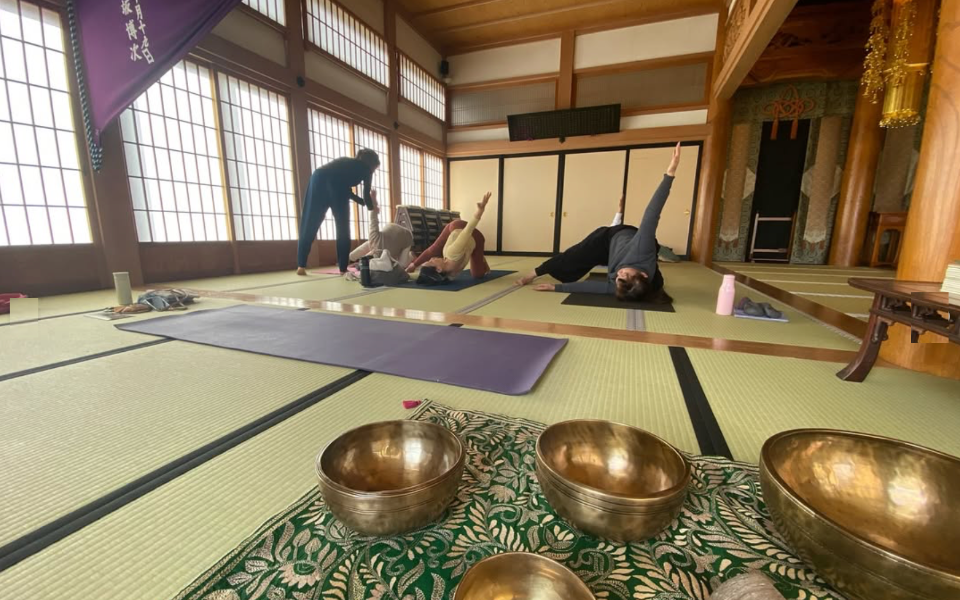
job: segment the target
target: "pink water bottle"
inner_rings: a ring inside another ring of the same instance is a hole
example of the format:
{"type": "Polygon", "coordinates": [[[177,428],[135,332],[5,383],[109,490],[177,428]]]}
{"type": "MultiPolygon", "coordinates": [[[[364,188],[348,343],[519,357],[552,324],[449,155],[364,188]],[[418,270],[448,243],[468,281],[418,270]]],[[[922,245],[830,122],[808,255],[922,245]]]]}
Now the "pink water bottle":
{"type": "Polygon", "coordinates": [[[736,293],[735,282],[735,276],[731,274],[723,275],[723,281],[719,290],[716,311],[717,315],[730,316],[733,312],[733,307],[736,293]]]}

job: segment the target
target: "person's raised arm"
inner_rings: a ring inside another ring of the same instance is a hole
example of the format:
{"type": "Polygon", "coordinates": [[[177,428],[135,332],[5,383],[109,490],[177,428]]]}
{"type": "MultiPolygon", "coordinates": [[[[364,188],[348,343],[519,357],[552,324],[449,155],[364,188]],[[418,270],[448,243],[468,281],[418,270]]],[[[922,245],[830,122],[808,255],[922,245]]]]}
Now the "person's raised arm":
{"type": "Polygon", "coordinates": [[[463,250],[466,246],[484,213],[486,207],[492,194],[491,192],[487,192],[482,199],[477,205],[477,210],[471,219],[467,223],[458,237],[455,241],[453,246],[449,249],[448,254],[461,254],[463,250]]]}
{"type": "Polygon", "coordinates": [[[656,251],[656,233],[661,213],[668,198],[680,159],[680,142],[675,147],[674,152],[663,179],[650,201],[644,213],[635,239],[639,240],[643,250],[656,251]]]}
{"type": "Polygon", "coordinates": [[[379,252],[383,250],[382,239],[382,235],[379,228],[379,207],[377,199],[376,190],[371,190],[371,198],[373,202],[373,209],[370,210],[369,219],[369,231],[368,240],[356,248],[350,255],[350,261],[354,263],[371,252],[379,252]]]}
{"type": "Polygon", "coordinates": [[[610,227],[621,225],[623,222],[623,218],[625,210],[625,195],[622,195],[619,201],[618,211],[615,215],[610,227]]]}

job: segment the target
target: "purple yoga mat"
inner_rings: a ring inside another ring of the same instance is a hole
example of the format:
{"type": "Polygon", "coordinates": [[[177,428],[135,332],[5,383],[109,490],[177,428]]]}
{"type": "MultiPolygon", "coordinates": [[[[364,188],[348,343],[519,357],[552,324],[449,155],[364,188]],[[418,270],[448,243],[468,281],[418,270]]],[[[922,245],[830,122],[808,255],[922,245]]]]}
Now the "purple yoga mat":
{"type": "Polygon", "coordinates": [[[231,349],[399,376],[512,395],[526,394],[532,389],[566,340],[526,335],[280,309],[255,306],[238,306],[222,309],[198,311],[183,315],[156,318],[117,326],[118,329],[231,349]]]}

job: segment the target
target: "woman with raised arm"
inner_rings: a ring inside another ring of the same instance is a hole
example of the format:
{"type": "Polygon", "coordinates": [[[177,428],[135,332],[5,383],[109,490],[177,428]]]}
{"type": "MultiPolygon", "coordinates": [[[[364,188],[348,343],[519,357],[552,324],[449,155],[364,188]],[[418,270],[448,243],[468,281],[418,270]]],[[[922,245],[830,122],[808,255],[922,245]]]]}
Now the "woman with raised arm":
{"type": "Polygon", "coordinates": [[[490,270],[484,255],[485,237],[476,228],[483,215],[492,193],[488,191],[477,205],[477,211],[469,221],[457,220],[450,223],[445,227],[435,242],[407,267],[407,271],[412,273],[417,267],[424,266],[422,271],[427,271],[431,277],[452,279],[461,273],[469,264],[471,275],[477,279],[484,277],[490,270]]]}
{"type": "Polygon", "coordinates": [[[546,261],[534,270],[517,281],[517,285],[526,285],[541,275],[551,275],[562,284],[539,284],[534,287],[538,291],[577,292],[615,295],[619,300],[668,303],[672,300],[663,289],[664,281],[657,262],[658,248],[656,233],[661,213],[668,198],[679,162],[681,149],[678,143],[663,179],[645,210],[639,228],[627,225],[616,225],[598,228],[579,243],[546,261]],[[609,273],[606,281],[579,281],[594,268],[607,264],[609,273]]]}
{"type": "Polygon", "coordinates": [[[336,226],[336,246],[338,267],[342,274],[347,271],[350,248],[350,222],[349,215],[351,199],[368,208],[372,208],[371,185],[372,176],[380,164],[379,156],[373,150],[361,149],[354,158],[346,157],[337,158],[315,170],[310,179],[304,198],[300,224],[298,251],[298,275],[306,275],[306,264],[311,248],[328,209],[332,212],[336,226]],[[351,189],[363,183],[363,197],[358,196],[351,189]]]}

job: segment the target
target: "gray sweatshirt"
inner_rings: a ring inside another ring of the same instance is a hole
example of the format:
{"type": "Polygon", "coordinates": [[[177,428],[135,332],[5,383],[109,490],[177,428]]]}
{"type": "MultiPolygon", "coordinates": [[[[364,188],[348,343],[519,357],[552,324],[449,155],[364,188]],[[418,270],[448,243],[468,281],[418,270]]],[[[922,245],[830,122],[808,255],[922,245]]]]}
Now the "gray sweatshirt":
{"type": "Polygon", "coordinates": [[[665,174],[646,209],[638,229],[635,233],[628,229],[616,233],[610,241],[608,267],[608,277],[606,282],[594,281],[582,281],[557,285],[555,291],[570,293],[578,292],[604,294],[614,294],[616,290],[615,284],[617,271],[622,268],[628,267],[637,269],[647,274],[651,281],[658,270],[656,233],[661,213],[668,198],[675,177],[665,174]]]}

